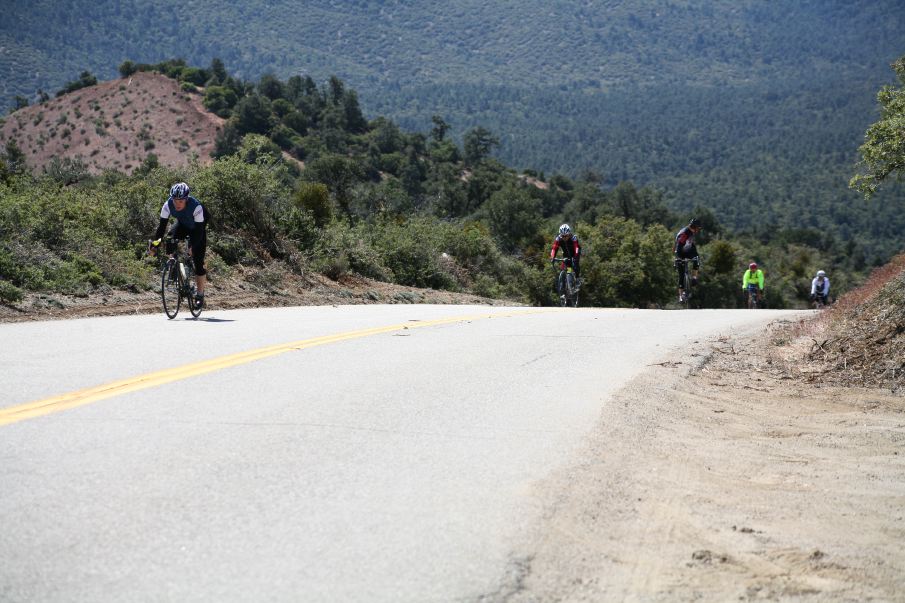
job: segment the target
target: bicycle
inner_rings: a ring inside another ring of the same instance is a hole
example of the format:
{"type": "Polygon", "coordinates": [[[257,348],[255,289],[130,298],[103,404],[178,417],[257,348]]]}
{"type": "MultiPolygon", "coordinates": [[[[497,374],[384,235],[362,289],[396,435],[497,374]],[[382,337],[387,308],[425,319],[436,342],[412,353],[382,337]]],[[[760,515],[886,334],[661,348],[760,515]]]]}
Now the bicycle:
{"type": "MultiPolygon", "coordinates": [[[[169,319],[176,318],[184,298],[193,317],[199,317],[204,305],[195,298],[196,289],[195,270],[193,260],[190,254],[185,253],[180,245],[185,239],[173,239],[167,236],[166,247],[174,251],[165,258],[161,255],[161,281],[160,290],[164,312],[169,319]]],[[[149,242],[155,247],[159,246],[160,240],[149,242]]]]}
{"type": "Polygon", "coordinates": [[[747,299],[749,309],[758,309],[762,307],[762,302],[759,298],[758,292],[758,288],[756,284],[749,284],[746,291],[748,300],[747,299]]]}
{"type": "Polygon", "coordinates": [[[678,267],[681,263],[682,269],[681,275],[682,289],[683,290],[680,302],[686,310],[691,308],[691,300],[693,296],[693,291],[692,289],[694,285],[693,278],[688,269],[688,262],[697,263],[699,267],[702,261],[700,257],[692,258],[675,258],[675,266],[678,267]]]}
{"type": "Polygon", "coordinates": [[[812,308],[818,310],[822,309],[829,304],[828,295],[820,294],[815,294],[817,295],[811,296],[812,308]]]}
{"type": "Polygon", "coordinates": [[[572,258],[553,258],[551,261],[555,268],[556,262],[560,262],[559,273],[557,279],[557,291],[560,295],[560,307],[578,307],[580,283],[576,279],[573,271],[572,258]]]}

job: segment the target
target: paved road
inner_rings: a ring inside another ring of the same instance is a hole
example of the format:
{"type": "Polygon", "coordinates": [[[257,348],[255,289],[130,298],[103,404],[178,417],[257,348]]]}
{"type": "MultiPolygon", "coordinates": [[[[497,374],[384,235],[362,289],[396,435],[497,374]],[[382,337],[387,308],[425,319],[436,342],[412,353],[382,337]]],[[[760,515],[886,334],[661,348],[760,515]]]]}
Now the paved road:
{"type": "Polygon", "coordinates": [[[437,306],[353,306],[210,312],[200,321],[143,316],[0,325],[0,601],[466,601],[499,599],[522,560],[510,558],[510,551],[530,549],[526,527],[540,520],[549,501],[540,499],[532,487],[553,469],[568,463],[610,395],[636,373],[693,340],[752,327],[792,312],[577,310],[437,306]]]}

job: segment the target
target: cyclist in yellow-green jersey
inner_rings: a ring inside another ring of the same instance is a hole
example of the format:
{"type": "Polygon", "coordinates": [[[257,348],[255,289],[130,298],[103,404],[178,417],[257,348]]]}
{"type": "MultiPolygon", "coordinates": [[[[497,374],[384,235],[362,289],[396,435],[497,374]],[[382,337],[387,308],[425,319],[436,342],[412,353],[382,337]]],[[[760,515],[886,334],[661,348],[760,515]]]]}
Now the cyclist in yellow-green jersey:
{"type": "Polygon", "coordinates": [[[752,307],[752,296],[756,296],[757,301],[760,302],[763,300],[764,287],[764,271],[760,269],[756,263],[752,262],[749,267],[745,272],[743,276],[742,290],[747,293],[748,301],[748,307],[752,307]]]}

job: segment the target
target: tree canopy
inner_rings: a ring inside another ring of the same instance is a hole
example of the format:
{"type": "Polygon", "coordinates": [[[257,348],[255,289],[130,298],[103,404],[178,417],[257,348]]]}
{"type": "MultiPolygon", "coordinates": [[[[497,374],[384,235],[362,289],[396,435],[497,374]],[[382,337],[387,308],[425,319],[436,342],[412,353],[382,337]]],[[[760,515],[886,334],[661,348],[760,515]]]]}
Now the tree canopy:
{"type": "Polygon", "coordinates": [[[886,86],[881,89],[877,96],[881,112],[881,118],[869,127],[865,135],[865,141],[859,149],[862,157],[860,165],[864,168],[863,172],[855,175],[850,182],[851,187],[864,193],[865,197],[869,198],[875,193],[882,182],[894,175],[898,181],[905,175],[905,55],[896,61],[892,66],[899,80],[900,87],[886,86]]]}

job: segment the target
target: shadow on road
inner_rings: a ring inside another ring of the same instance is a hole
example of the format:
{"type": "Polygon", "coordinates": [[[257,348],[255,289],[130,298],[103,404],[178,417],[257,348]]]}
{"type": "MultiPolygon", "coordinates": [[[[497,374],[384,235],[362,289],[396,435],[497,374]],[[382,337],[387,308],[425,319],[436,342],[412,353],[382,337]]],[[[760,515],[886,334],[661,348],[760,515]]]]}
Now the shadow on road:
{"type": "Polygon", "coordinates": [[[231,319],[203,318],[186,317],[182,320],[188,321],[192,321],[207,322],[216,323],[235,322],[235,320],[231,319]]]}

